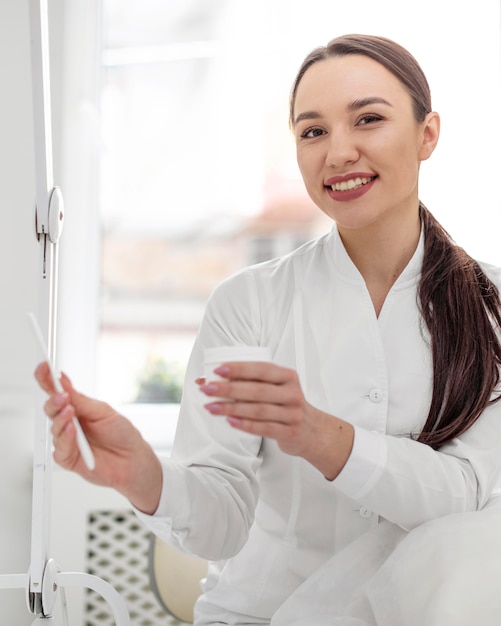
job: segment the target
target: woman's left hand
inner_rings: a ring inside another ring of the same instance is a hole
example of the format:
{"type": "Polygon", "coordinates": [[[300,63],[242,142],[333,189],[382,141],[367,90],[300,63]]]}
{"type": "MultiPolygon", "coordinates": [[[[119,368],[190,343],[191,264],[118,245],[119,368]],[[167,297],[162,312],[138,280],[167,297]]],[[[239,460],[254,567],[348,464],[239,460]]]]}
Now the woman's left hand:
{"type": "Polygon", "coordinates": [[[224,364],[214,371],[225,380],[209,380],[200,386],[200,390],[214,400],[204,405],[213,416],[224,416],[232,427],[258,436],[275,439],[281,450],[288,454],[303,457],[315,466],[329,479],[335,478],[348,459],[353,443],[353,428],[349,423],[317,409],[307,402],[302,391],[297,374],[294,370],[265,362],[233,362],[224,364]]]}

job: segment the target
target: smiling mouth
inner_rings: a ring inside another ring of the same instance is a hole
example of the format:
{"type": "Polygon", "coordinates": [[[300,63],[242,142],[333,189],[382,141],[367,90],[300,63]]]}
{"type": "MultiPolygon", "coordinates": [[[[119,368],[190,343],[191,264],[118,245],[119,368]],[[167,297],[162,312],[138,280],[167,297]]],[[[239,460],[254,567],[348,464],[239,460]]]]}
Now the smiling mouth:
{"type": "Polygon", "coordinates": [[[359,188],[373,181],[377,177],[375,176],[371,177],[356,177],[356,178],[336,183],[330,186],[333,191],[343,192],[344,191],[351,191],[359,188]]]}

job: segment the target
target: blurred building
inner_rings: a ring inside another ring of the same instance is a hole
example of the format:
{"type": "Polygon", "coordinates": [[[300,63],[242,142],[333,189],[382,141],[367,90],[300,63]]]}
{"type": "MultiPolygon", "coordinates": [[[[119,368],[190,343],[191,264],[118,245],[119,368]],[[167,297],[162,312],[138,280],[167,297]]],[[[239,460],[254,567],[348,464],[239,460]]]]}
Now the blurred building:
{"type": "Polygon", "coordinates": [[[180,232],[150,232],[146,235],[140,232],[104,233],[102,245],[102,332],[112,331],[141,332],[154,329],[168,333],[180,331],[196,332],[207,300],[213,288],[225,278],[243,267],[285,254],[311,239],[327,228],[327,220],[308,197],[300,181],[273,178],[266,184],[262,209],[254,216],[221,215],[195,221],[180,232]]]}

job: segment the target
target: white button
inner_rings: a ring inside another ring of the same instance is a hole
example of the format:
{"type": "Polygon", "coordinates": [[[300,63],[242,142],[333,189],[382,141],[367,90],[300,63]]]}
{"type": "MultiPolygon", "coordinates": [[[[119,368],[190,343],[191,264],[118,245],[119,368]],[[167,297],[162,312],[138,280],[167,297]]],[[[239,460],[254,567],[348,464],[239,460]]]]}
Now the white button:
{"type": "Polygon", "coordinates": [[[361,509],[359,511],[360,516],[364,518],[369,518],[372,516],[373,512],[364,507],[361,507],[361,509]]]}
{"type": "Polygon", "coordinates": [[[376,388],[371,390],[369,394],[369,398],[372,402],[376,403],[380,402],[383,398],[383,393],[381,389],[376,388]]]}

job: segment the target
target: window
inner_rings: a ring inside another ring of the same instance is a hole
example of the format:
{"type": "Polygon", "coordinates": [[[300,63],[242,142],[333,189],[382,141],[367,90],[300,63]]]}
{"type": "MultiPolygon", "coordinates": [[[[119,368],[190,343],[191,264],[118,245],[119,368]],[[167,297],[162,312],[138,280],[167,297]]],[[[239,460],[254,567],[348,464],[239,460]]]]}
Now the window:
{"type": "MultiPolygon", "coordinates": [[[[101,79],[101,119],[103,143],[100,178],[101,246],[101,293],[98,379],[102,394],[122,402],[171,400],[176,397],[174,382],[180,380],[209,294],[218,282],[245,265],[284,253],[316,234],[320,216],[295,176],[287,175],[286,149],[265,130],[271,123],[262,94],[271,81],[264,53],[241,41],[248,36],[243,17],[262,11],[261,3],[237,10],[230,0],[179,2],[122,3],[103,0],[103,40],[101,79]],[[255,245],[269,241],[269,250],[255,245]]],[[[287,114],[287,92],[277,89],[282,98],[282,124],[288,143],[287,114]]],[[[272,99],[271,112],[277,106],[272,99]]]]}

